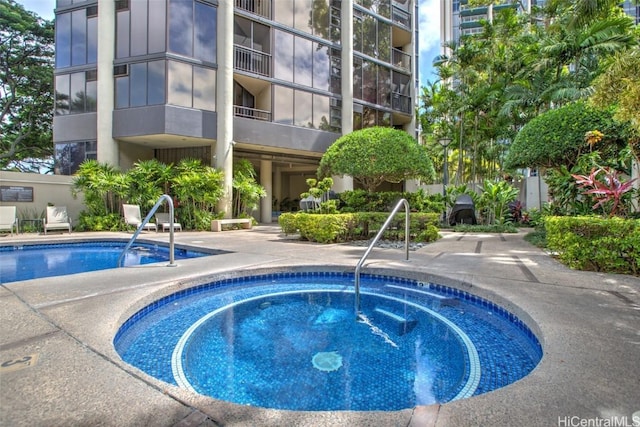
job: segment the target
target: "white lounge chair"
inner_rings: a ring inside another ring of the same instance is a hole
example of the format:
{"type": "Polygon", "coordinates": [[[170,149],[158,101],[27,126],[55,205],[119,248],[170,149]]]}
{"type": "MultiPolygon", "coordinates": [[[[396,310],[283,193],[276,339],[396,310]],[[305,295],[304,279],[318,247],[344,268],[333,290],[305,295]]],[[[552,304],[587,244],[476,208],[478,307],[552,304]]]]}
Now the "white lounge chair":
{"type": "MultiPolygon", "coordinates": [[[[155,214],[156,222],[157,226],[160,227],[162,231],[165,231],[170,229],[170,217],[168,213],[157,213],[155,214]]],[[[174,230],[177,230],[182,231],[181,224],[175,221],[175,218],[174,221],[174,230]]]]}
{"type": "Polygon", "coordinates": [[[15,229],[17,235],[18,231],[18,224],[17,211],[16,206],[0,206],[0,230],[10,230],[11,235],[13,235],[13,230],[15,229]]]}
{"type": "Polygon", "coordinates": [[[66,206],[47,206],[46,220],[44,224],[44,231],[45,235],[49,230],[68,230],[69,233],[71,233],[72,229],[71,221],[68,216],[66,206]]]}
{"type": "MultiPolygon", "coordinates": [[[[139,205],[123,204],[123,212],[126,225],[132,225],[138,228],[142,222],[140,207],[139,205]]],[[[157,231],[157,227],[155,223],[147,222],[143,228],[143,230],[152,230],[157,231]]]]}

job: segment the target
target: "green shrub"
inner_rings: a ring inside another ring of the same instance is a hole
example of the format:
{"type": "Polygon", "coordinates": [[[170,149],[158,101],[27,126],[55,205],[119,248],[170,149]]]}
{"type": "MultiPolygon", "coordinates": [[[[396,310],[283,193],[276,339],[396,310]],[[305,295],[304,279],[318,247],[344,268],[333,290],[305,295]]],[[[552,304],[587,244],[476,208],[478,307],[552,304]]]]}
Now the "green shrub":
{"type": "Polygon", "coordinates": [[[558,253],[558,258],[569,267],[582,270],[638,275],[640,271],[640,220],[627,220],[615,217],[604,219],[597,217],[547,217],[545,221],[548,248],[558,253]]]}
{"type": "Polygon", "coordinates": [[[79,216],[78,222],[77,231],[120,231],[126,229],[121,215],[115,213],[102,215],[93,215],[85,211],[82,211],[79,216]]]}
{"type": "Polygon", "coordinates": [[[344,192],[340,194],[341,205],[340,212],[382,212],[389,211],[394,208],[396,203],[403,198],[407,200],[412,211],[425,212],[444,212],[444,201],[442,195],[438,194],[428,194],[421,190],[414,192],[396,192],[392,191],[369,193],[364,190],[357,189],[344,192]]]}
{"type": "MultiPolygon", "coordinates": [[[[368,239],[382,227],[389,214],[385,213],[375,213],[362,212],[358,213],[328,214],[292,213],[285,213],[281,214],[278,221],[284,233],[291,234],[299,232],[302,239],[323,243],[341,242],[359,239],[368,239]]],[[[410,234],[420,241],[432,241],[438,238],[436,225],[438,221],[439,215],[430,213],[411,213],[410,218],[410,234]]],[[[382,237],[391,240],[399,240],[404,239],[405,225],[405,214],[397,214],[382,237]]]]}

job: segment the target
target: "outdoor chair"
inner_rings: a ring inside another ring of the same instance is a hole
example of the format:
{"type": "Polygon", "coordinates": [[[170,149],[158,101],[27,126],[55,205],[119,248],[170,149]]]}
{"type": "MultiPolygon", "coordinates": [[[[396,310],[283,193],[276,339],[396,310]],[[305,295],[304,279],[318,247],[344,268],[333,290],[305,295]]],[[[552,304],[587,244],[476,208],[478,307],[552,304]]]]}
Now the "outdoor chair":
{"type": "MultiPolygon", "coordinates": [[[[160,227],[163,232],[167,230],[170,230],[170,218],[168,213],[156,213],[155,218],[156,216],[156,223],[158,227],[160,227]]],[[[175,217],[174,219],[174,230],[182,231],[181,224],[175,221],[175,217]]]]}
{"type": "MultiPolygon", "coordinates": [[[[140,207],[139,205],[123,204],[123,212],[126,225],[133,225],[137,229],[142,222],[140,207]]],[[[149,222],[144,225],[143,230],[152,230],[157,231],[157,226],[153,223],[149,222]]]]}
{"type": "Polygon", "coordinates": [[[68,230],[69,233],[71,233],[72,229],[71,221],[68,216],[66,206],[47,206],[46,219],[44,226],[44,231],[45,235],[49,230],[68,230]]]}
{"type": "Polygon", "coordinates": [[[18,226],[17,211],[16,206],[0,206],[0,230],[10,230],[11,235],[13,235],[14,227],[17,235],[18,231],[18,226]]]}

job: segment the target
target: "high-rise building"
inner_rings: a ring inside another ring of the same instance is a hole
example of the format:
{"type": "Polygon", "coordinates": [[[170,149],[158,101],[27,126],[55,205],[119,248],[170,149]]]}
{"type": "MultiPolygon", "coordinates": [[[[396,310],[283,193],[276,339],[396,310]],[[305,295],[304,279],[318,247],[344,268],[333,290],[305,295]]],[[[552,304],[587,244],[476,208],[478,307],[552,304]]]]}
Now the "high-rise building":
{"type": "MultiPolygon", "coordinates": [[[[155,159],[167,163],[176,163],[183,158],[197,158],[224,171],[229,187],[234,159],[249,159],[258,171],[261,183],[269,194],[261,208],[261,219],[271,219],[271,200],[296,199],[306,188],[305,179],[314,176],[321,155],[340,136],[367,126],[392,126],[414,134],[417,75],[417,4],[408,0],[57,0],[54,137],[57,174],[72,174],[85,159],[96,159],[126,170],[139,160],[155,159]]],[[[336,182],[337,190],[351,187],[347,178],[336,182]]]]}

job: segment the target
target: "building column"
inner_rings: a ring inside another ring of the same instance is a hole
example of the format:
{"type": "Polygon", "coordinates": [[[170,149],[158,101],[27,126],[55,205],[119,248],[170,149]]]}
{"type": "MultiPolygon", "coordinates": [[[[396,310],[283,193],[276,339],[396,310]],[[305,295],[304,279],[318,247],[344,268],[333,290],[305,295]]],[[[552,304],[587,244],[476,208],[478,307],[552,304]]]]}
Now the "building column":
{"type": "Polygon", "coordinates": [[[282,201],[282,171],[280,167],[276,167],[274,171],[273,178],[273,194],[275,199],[278,203],[275,208],[278,211],[280,211],[280,204],[282,201]]]}
{"type": "Polygon", "coordinates": [[[100,10],[98,16],[98,46],[97,69],[97,98],[99,102],[97,108],[97,127],[96,131],[97,139],[97,161],[116,167],[120,167],[118,143],[113,137],[114,84],[113,67],[113,62],[115,55],[115,20],[116,14],[114,1],[100,2],[100,10]]]}
{"type": "Polygon", "coordinates": [[[233,56],[233,37],[228,36],[234,33],[233,24],[233,3],[229,0],[221,0],[218,7],[217,46],[217,56],[218,62],[216,96],[217,124],[217,140],[211,150],[215,155],[212,162],[214,167],[223,171],[224,175],[223,187],[224,191],[222,196],[218,203],[217,210],[224,213],[224,218],[232,218],[232,208],[233,154],[233,56]]]}
{"type": "Polygon", "coordinates": [[[272,167],[272,160],[260,160],[260,183],[266,191],[266,196],[260,200],[260,223],[272,223],[272,202],[273,198],[272,167]]]}
{"type": "MultiPolygon", "coordinates": [[[[341,39],[342,48],[341,59],[342,64],[341,81],[342,108],[341,121],[341,135],[350,134],[353,130],[353,71],[354,67],[353,62],[353,0],[343,0],[341,3],[341,39]]],[[[343,176],[332,176],[334,183],[332,189],[338,193],[349,190],[353,190],[353,178],[347,175],[343,176]]]]}

